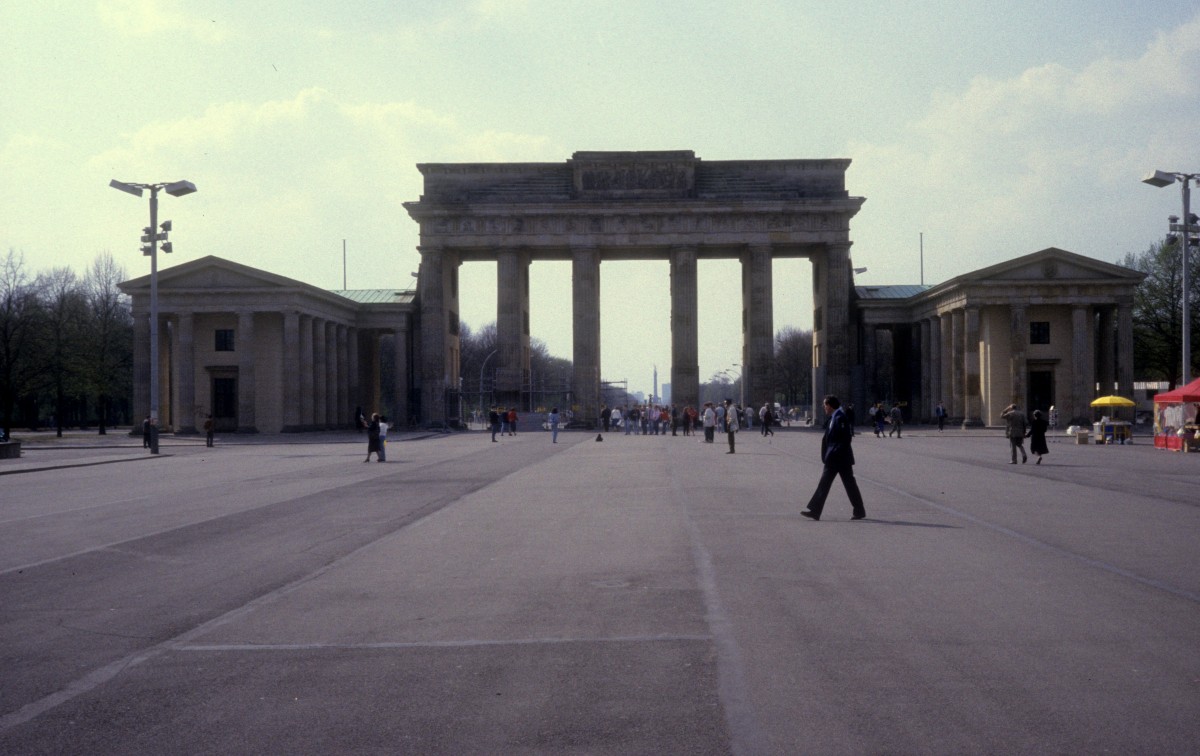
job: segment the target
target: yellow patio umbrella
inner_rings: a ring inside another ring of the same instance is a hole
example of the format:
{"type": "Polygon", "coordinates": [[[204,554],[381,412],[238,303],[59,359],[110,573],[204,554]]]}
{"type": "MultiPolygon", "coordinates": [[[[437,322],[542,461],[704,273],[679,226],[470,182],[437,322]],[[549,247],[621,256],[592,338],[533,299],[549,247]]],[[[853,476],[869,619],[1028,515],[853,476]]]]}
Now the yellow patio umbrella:
{"type": "Polygon", "coordinates": [[[1119,396],[1111,395],[1109,396],[1099,397],[1091,402],[1090,406],[1095,407],[1135,407],[1136,403],[1132,400],[1119,396]]]}

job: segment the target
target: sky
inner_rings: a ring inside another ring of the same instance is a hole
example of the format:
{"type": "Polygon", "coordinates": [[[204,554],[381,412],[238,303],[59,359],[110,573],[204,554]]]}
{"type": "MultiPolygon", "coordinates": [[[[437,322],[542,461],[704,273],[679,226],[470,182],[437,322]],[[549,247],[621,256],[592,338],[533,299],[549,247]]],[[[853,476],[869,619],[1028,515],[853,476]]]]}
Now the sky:
{"type": "MultiPolygon", "coordinates": [[[[132,278],[149,272],[138,238],[149,219],[148,203],[107,187],[110,179],[143,183],[191,180],[199,192],[160,200],[160,219],[172,219],[174,254],[159,256],[162,269],[212,254],[328,289],[413,287],[419,230],[401,206],[422,194],[418,162],[563,162],[583,150],[693,150],[701,160],[850,158],[846,188],[867,201],[849,228],[859,285],[937,283],[969,271],[1053,246],[1111,263],[1144,250],[1167,232],[1167,215],[1181,213],[1180,186],[1156,189],[1139,182],[1150,169],[1200,173],[1200,10],[1193,0],[980,3],[972,0],[661,2],[625,0],[342,0],[17,0],[0,4],[0,254],[15,250],[33,274],[66,265],[82,275],[99,253],[110,252],[132,278]]],[[[601,270],[602,375],[649,394],[655,365],[663,382],[670,374],[669,283],[667,263],[605,262],[601,270]]],[[[739,275],[735,261],[703,261],[699,269],[701,380],[740,360],[740,303],[721,293],[739,275]]],[[[531,332],[558,356],[571,357],[570,264],[537,262],[531,269],[531,332]]],[[[803,260],[775,262],[774,327],[812,328],[811,267],[803,260]]],[[[495,320],[495,265],[471,262],[461,268],[462,320],[475,329],[495,320]]]]}

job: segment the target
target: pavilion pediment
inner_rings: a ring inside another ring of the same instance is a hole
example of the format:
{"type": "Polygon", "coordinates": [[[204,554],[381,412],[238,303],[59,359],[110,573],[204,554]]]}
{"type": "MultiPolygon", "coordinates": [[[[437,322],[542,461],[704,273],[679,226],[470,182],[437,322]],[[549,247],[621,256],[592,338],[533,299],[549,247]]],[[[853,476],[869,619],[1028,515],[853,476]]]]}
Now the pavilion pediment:
{"type": "Polygon", "coordinates": [[[1050,248],[969,274],[963,278],[973,282],[998,282],[1031,283],[1061,281],[1079,282],[1084,281],[1123,283],[1140,280],[1141,274],[1119,266],[1056,248],[1050,248]]]}
{"type": "MultiPolygon", "coordinates": [[[[307,286],[301,282],[213,256],[207,256],[158,272],[158,287],[179,290],[197,289],[202,290],[261,290],[265,288],[290,289],[307,286]]],[[[121,287],[127,289],[149,289],[149,275],[126,282],[121,287]]]]}

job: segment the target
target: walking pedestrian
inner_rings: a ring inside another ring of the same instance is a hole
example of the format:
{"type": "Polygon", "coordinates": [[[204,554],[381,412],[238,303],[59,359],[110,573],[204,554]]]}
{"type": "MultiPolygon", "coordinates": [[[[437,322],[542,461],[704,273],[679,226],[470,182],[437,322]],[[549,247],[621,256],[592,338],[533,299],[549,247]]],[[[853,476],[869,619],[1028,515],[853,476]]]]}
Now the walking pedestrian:
{"type": "Polygon", "coordinates": [[[206,447],[210,448],[214,446],[214,425],[212,415],[208,414],[204,423],[204,428],[206,435],[206,447]]]}
{"type": "Polygon", "coordinates": [[[491,407],[489,410],[488,420],[491,433],[491,442],[497,442],[496,435],[501,432],[502,426],[501,416],[496,407],[491,407]]]}
{"type": "Polygon", "coordinates": [[[864,503],[853,472],[855,462],[852,449],[853,430],[836,396],[830,395],[824,398],[823,405],[827,418],[825,430],[821,443],[821,456],[823,464],[823,471],[816,490],[801,515],[815,521],[820,519],[830,489],[835,477],[840,476],[852,507],[852,521],[866,518],[864,503]]]}
{"type": "Polygon", "coordinates": [[[937,419],[937,423],[939,432],[943,431],[947,413],[946,409],[943,403],[939,401],[935,409],[935,415],[937,419]]]}
{"type": "Polygon", "coordinates": [[[363,463],[371,462],[371,453],[375,453],[378,461],[383,461],[379,459],[380,439],[380,417],[378,413],[373,413],[367,428],[368,444],[367,456],[363,463]]]}
{"type": "MultiPolygon", "coordinates": [[[[557,443],[557,438],[559,427],[560,417],[558,408],[554,406],[548,416],[547,420],[552,436],[552,443],[557,443]]],[[[607,418],[605,420],[605,426],[608,422],[607,418]]]]}
{"type": "Polygon", "coordinates": [[[903,415],[899,404],[894,404],[890,412],[891,429],[887,432],[889,437],[895,432],[897,438],[902,438],[903,415]]]}
{"type": "Polygon", "coordinates": [[[712,402],[706,402],[704,405],[705,408],[702,421],[704,434],[704,443],[714,443],[716,420],[716,414],[712,402]]]}
{"type": "Polygon", "coordinates": [[[1025,415],[1015,404],[1010,404],[1000,415],[1006,422],[1006,434],[1010,442],[1011,458],[1010,464],[1016,464],[1018,449],[1020,452],[1022,465],[1027,462],[1027,456],[1024,446],[1024,438],[1028,427],[1025,415]]]}
{"type": "Polygon", "coordinates": [[[378,462],[386,462],[387,458],[386,453],[386,442],[389,425],[387,417],[381,415],[379,419],[379,439],[378,462]]]}
{"type": "Polygon", "coordinates": [[[735,436],[739,429],[740,408],[733,405],[731,399],[726,399],[725,424],[729,448],[727,454],[735,454],[735,436]]]}
{"type": "Polygon", "coordinates": [[[1049,422],[1040,410],[1034,410],[1029,432],[1030,444],[1030,453],[1037,455],[1037,459],[1035,463],[1040,465],[1043,455],[1050,453],[1046,441],[1046,433],[1049,426],[1049,422]]]}

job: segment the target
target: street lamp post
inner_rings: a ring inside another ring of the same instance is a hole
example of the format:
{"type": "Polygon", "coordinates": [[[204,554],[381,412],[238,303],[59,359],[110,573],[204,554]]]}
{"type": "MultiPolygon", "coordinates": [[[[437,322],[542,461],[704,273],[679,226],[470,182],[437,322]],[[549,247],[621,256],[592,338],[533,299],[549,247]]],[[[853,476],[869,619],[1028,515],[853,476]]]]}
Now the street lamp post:
{"type": "Polygon", "coordinates": [[[1190,212],[1190,180],[1200,180],[1200,173],[1166,172],[1156,170],[1141,180],[1145,183],[1159,188],[1171,185],[1177,180],[1181,182],[1183,211],[1181,224],[1172,224],[1171,229],[1180,233],[1182,265],[1181,275],[1182,301],[1182,385],[1188,384],[1191,379],[1191,349],[1189,256],[1190,232],[1199,230],[1196,221],[1190,212]]]}
{"type": "Polygon", "coordinates": [[[489,359],[496,354],[498,350],[492,350],[484,359],[481,365],[479,385],[479,398],[480,416],[483,416],[482,410],[483,408],[483,386],[484,370],[489,359]]]}
{"type": "Polygon", "coordinates": [[[172,221],[164,221],[160,226],[158,222],[158,190],[164,190],[172,196],[182,196],[196,192],[196,186],[188,181],[167,182],[151,184],[131,183],[112,180],[109,186],[140,198],[146,189],[150,190],[150,226],[145,228],[141,241],[148,246],[141,247],[143,254],[151,257],[150,300],[150,399],[149,403],[150,425],[150,452],[158,455],[159,376],[158,347],[157,253],[159,248],[158,242],[163,241],[162,249],[166,253],[173,252],[171,242],[167,241],[172,221]]]}

